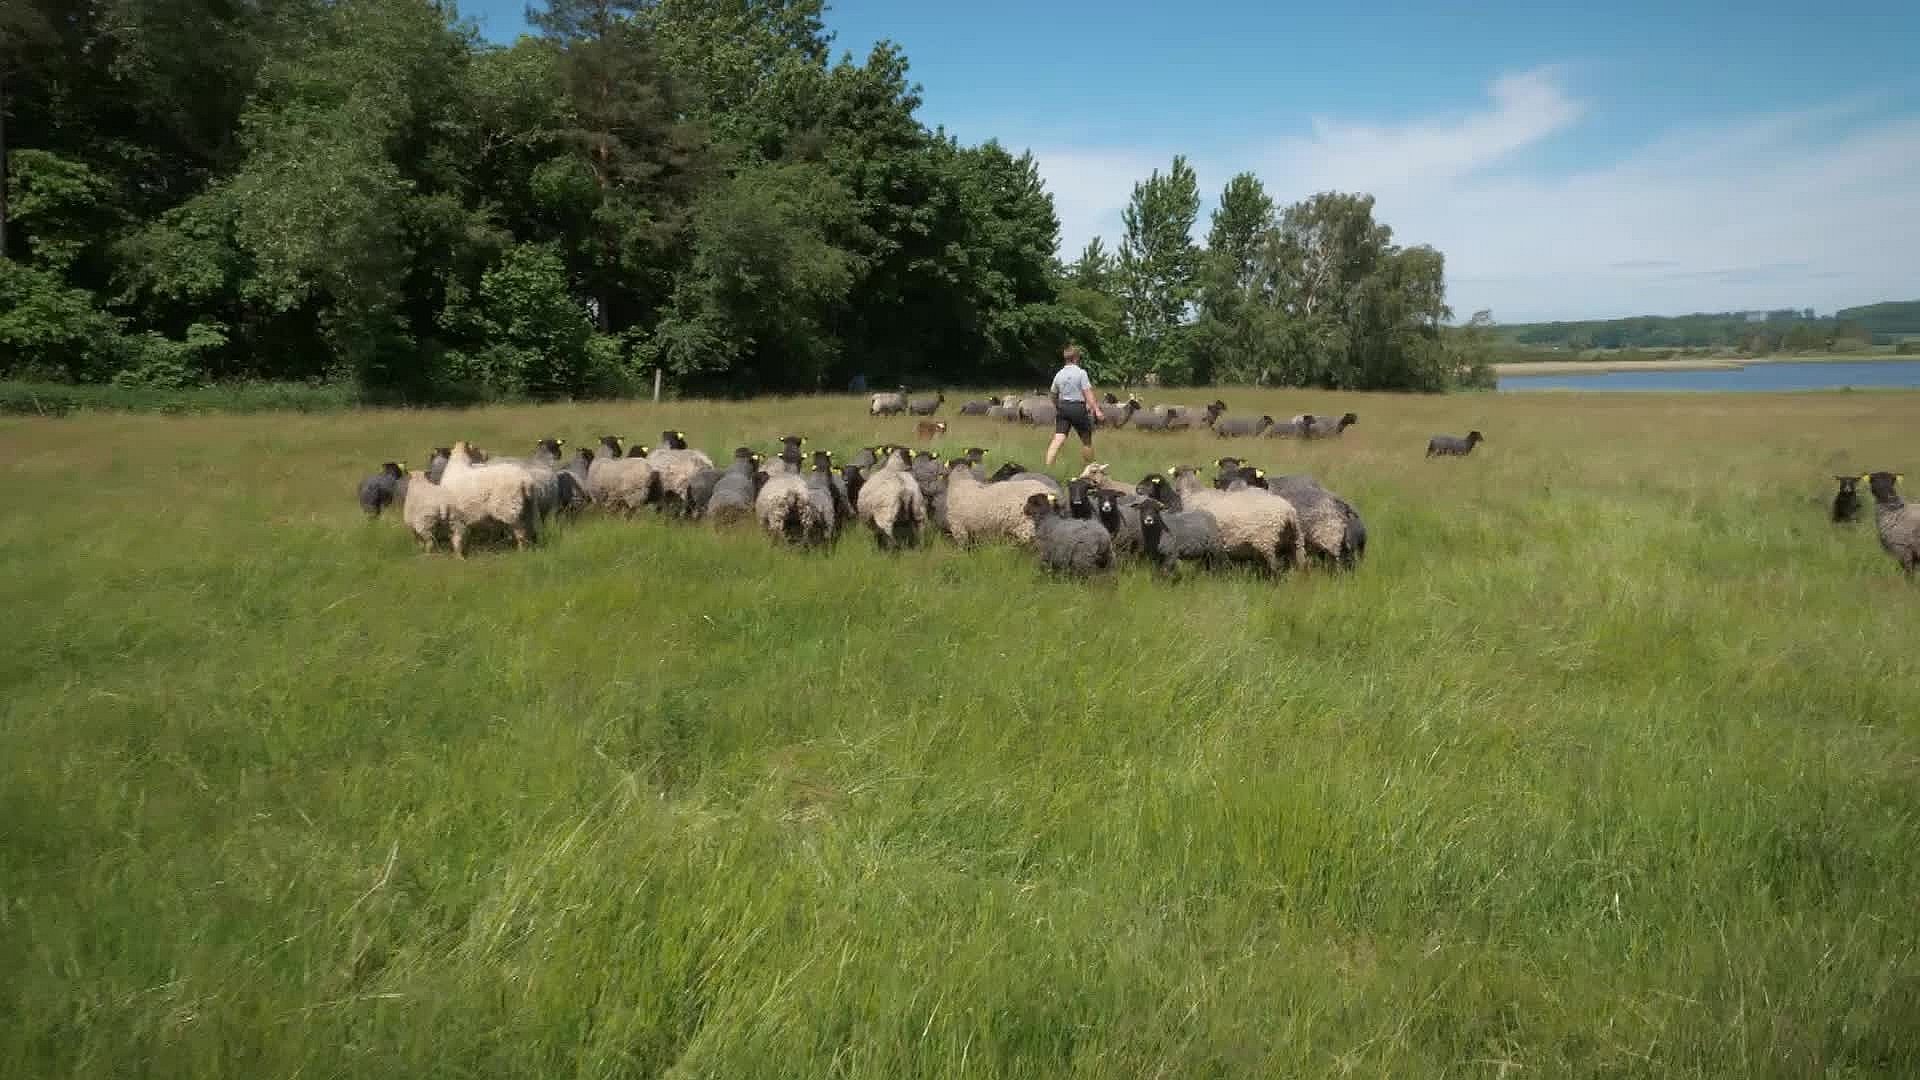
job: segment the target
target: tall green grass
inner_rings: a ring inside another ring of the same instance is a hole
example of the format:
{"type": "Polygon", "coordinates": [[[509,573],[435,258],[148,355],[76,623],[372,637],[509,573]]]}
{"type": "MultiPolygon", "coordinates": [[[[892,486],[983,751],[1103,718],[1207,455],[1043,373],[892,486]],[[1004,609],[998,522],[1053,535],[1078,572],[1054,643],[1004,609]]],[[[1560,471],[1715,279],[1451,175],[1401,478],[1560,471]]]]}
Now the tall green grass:
{"type": "MultiPolygon", "coordinates": [[[[1828,525],[1829,474],[1914,463],[1920,395],[1350,397],[1223,390],[1235,411],[1360,413],[1341,441],[1233,443],[1271,469],[1312,472],[1363,510],[1372,544],[1359,573],[1157,581],[1137,566],[1089,586],[1044,580],[1025,552],[948,546],[886,558],[858,534],[827,555],[776,550],[761,537],[647,519],[564,525],[535,553],[421,558],[395,520],[362,521],[352,485],[376,464],[463,437],[504,452],[546,435],[650,437],[673,425],[716,454],[798,430],[825,447],[906,437],[912,421],[870,421],[854,399],[196,418],[107,415],[0,422],[0,604],[11,624],[0,679],[0,1076],[393,1076],[1888,1075],[1920,1074],[1920,599],[1862,527],[1828,525]],[[1478,427],[1490,440],[1466,460],[1424,461],[1426,436],[1478,427]]],[[[1102,435],[1101,457],[1125,476],[1226,452],[1211,436],[1102,435]]],[[[948,440],[1039,465],[1045,433],[953,417],[948,440]]]]}

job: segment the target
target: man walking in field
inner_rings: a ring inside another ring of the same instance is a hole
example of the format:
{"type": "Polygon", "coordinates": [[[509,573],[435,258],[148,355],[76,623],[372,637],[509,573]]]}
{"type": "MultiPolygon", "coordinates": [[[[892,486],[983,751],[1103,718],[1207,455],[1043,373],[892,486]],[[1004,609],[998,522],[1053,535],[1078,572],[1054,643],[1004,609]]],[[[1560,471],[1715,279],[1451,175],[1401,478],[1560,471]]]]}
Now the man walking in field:
{"type": "Polygon", "coordinates": [[[1064,365],[1053,377],[1050,394],[1056,410],[1055,433],[1045,454],[1045,465],[1051,467],[1070,430],[1077,433],[1083,446],[1082,455],[1084,461],[1090,463],[1094,460],[1093,439],[1093,424],[1103,419],[1090,379],[1080,364],[1081,352],[1077,345],[1069,345],[1063,352],[1064,365]]]}

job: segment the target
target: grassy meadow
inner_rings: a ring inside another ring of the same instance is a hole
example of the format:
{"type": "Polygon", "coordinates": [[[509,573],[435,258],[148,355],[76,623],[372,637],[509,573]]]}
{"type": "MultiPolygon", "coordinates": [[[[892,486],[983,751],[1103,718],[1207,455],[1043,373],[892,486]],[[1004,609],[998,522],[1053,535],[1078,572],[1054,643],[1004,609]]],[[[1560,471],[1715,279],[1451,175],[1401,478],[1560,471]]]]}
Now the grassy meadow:
{"type": "MultiPolygon", "coordinates": [[[[1359,412],[1342,441],[1231,443],[1268,469],[1313,472],[1366,516],[1371,550],[1358,574],[1156,580],[1138,565],[1092,585],[1045,581],[1027,553],[947,544],[889,559],[858,533],[827,555],[777,550],[762,537],[642,518],[561,525],[537,552],[421,557],[395,516],[365,522],[353,486],[378,463],[465,436],[496,452],[680,427],[712,454],[795,431],[836,449],[908,435],[912,420],[871,421],[855,398],[202,417],[108,415],[0,419],[0,612],[0,1077],[963,1076],[1915,1076],[1920,1067],[1920,599],[1862,525],[1827,524],[1830,473],[1900,468],[1920,490],[1920,394],[1349,396],[1222,389],[1234,413],[1359,412]],[[1423,460],[1427,435],[1475,428],[1489,441],[1465,460],[1423,460]]],[[[1102,434],[1100,456],[1123,477],[1228,452],[1212,435],[1102,434]]],[[[946,448],[975,443],[1039,467],[1047,433],[952,415],[946,448]]]]}

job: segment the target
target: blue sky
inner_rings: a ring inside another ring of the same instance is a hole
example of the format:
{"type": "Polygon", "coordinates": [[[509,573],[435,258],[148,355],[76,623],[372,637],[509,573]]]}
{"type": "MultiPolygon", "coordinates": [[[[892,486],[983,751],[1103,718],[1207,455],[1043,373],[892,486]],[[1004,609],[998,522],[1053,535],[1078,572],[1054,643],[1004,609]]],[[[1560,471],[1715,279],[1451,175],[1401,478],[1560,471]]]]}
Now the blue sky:
{"type": "MultiPolygon", "coordinates": [[[[1195,233],[1203,238],[1212,197],[1234,172],[1253,170],[1282,203],[1328,188],[1371,191],[1401,243],[1432,243],[1448,256],[1449,300],[1461,317],[1484,306],[1502,321],[1773,307],[1836,307],[1920,295],[1920,3],[1785,5],[1612,4],[1556,10],[1545,4],[1480,4],[1472,14],[1437,14],[1434,5],[1278,5],[1245,0],[910,3],[899,0],[841,0],[827,12],[836,48],[862,55],[881,37],[901,43],[923,88],[922,119],[974,143],[992,137],[1035,153],[1055,199],[1069,256],[1096,233],[1114,245],[1131,185],[1182,152],[1195,164],[1207,202],[1195,233]]],[[[462,7],[491,39],[508,40],[523,28],[522,2],[467,0],[462,7]]]]}

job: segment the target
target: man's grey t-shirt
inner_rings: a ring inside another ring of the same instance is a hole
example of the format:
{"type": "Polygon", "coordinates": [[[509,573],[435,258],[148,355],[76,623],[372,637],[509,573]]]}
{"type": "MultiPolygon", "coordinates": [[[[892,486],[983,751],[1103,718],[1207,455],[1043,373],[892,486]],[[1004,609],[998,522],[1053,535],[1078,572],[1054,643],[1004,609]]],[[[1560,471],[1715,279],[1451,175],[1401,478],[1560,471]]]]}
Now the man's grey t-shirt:
{"type": "Polygon", "coordinates": [[[1085,402],[1087,391],[1090,387],[1090,382],[1083,368],[1073,364],[1067,364],[1053,378],[1051,390],[1061,402],[1085,402]]]}

